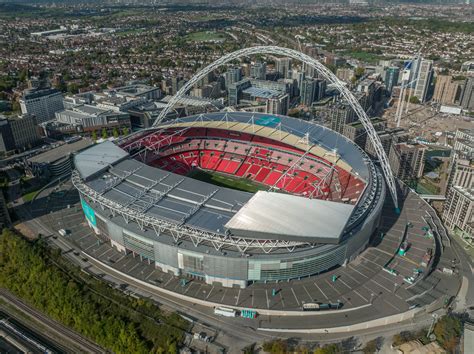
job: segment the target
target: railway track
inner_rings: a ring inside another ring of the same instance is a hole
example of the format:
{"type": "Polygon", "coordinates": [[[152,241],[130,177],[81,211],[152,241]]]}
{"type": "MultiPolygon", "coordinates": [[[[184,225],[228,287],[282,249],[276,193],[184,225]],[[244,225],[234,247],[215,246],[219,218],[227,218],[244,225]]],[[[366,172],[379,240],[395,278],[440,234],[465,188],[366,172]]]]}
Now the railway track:
{"type": "Polygon", "coordinates": [[[2,297],[17,308],[35,318],[52,330],[62,336],[67,338],[72,341],[78,346],[88,353],[107,353],[104,349],[93,343],[76,332],[64,326],[53,320],[39,311],[31,307],[20,300],[5,289],[0,289],[0,297],[2,297]]]}

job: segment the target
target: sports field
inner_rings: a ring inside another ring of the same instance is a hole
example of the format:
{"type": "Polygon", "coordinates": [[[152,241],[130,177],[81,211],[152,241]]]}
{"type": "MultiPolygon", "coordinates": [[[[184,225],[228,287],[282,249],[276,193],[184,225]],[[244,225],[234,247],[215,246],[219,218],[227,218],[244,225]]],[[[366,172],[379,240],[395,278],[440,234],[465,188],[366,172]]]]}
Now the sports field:
{"type": "Polygon", "coordinates": [[[244,178],[236,178],[216,173],[209,172],[197,169],[195,169],[188,174],[188,177],[218,186],[224,187],[228,188],[247,192],[254,193],[260,190],[267,190],[268,186],[259,185],[251,181],[244,178]]]}

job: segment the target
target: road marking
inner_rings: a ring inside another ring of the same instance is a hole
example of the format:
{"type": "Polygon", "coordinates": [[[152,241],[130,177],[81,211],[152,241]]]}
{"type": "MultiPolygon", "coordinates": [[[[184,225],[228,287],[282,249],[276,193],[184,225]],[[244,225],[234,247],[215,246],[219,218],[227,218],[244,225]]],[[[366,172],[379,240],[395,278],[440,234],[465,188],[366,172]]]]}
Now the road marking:
{"type": "Polygon", "coordinates": [[[267,309],[271,308],[270,307],[270,305],[268,295],[268,289],[265,289],[265,292],[267,304],[267,309]]]}
{"type": "Polygon", "coordinates": [[[130,270],[129,268],[129,271],[130,273],[139,266],[142,264],[140,263],[135,264],[130,270]]]}
{"type": "Polygon", "coordinates": [[[370,301],[363,296],[355,289],[353,290],[355,294],[356,294],[368,303],[370,301]]]}
{"type": "Polygon", "coordinates": [[[198,297],[198,294],[200,294],[200,290],[201,290],[203,284],[199,284],[199,286],[194,296],[197,297],[198,297]]]}
{"type": "Polygon", "coordinates": [[[352,302],[348,299],[350,298],[345,297],[347,296],[341,295],[341,298],[348,302],[351,306],[352,304],[352,302]]]}
{"type": "Polygon", "coordinates": [[[399,311],[399,308],[398,308],[391,303],[387,301],[382,297],[383,298],[381,298],[383,302],[387,304],[393,308],[397,311],[399,311]]]}
{"type": "Polygon", "coordinates": [[[391,291],[389,289],[382,285],[377,282],[376,282],[373,278],[369,280],[373,282],[374,282],[374,283],[385,290],[389,293],[391,293],[391,291]]]}
{"type": "Polygon", "coordinates": [[[349,272],[348,271],[343,274],[346,276],[347,276],[353,281],[357,284],[361,283],[349,273],[351,272],[349,272]]]}
{"type": "Polygon", "coordinates": [[[300,304],[297,297],[296,296],[296,295],[292,287],[290,288],[293,294],[298,305],[299,307],[300,305],[300,304]]]}
{"type": "Polygon", "coordinates": [[[223,295],[221,299],[221,303],[222,303],[226,294],[227,290],[228,289],[224,289],[224,291],[223,295]]]}
{"type": "Polygon", "coordinates": [[[251,296],[252,294],[251,298],[252,298],[251,302],[252,308],[254,305],[254,292],[252,289],[252,293],[251,296]]]}
{"type": "Polygon", "coordinates": [[[153,269],[145,278],[145,280],[148,280],[153,273],[154,273],[156,269],[153,269]]]}
{"type": "Polygon", "coordinates": [[[114,262],[117,263],[118,263],[122,260],[128,255],[126,254],[123,255],[118,259],[114,262]]]}
{"type": "Polygon", "coordinates": [[[317,284],[315,281],[314,284],[323,295],[328,301],[328,298],[324,292],[322,290],[317,284]]]}
{"type": "Polygon", "coordinates": [[[121,266],[119,266],[125,269],[130,262],[134,260],[134,259],[133,257],[129,257],[129,259],[121,266]]]}
{"type": "Polygon", "coordinates": [[[173,278],[173,276],[170,276],[170,279],[164,284],[164,288],[165,287],[170,283],[173,278]]]}
{"type": "Polygon", "coordinates": [[[339,280],[338,278],[337,281],[342,283],[344,285],[350,290],[353,289],[343,281],[342,276],[339,280]]]}
{"type": "Polygon", "coordinates": [[[239,290],[236,301],[235,305],[237,306],[240,298],[241,290],[240,288],[239,290]]]}
{"type": "Polygon", "coordinates": [[[284,309],[285,307],[284,298],[283,298],[281,290],[279,293],[281,302],[283,307],[284,309]]]}
{"type": "Polygon", "coordinates": [[[96,257],[100,258],[103,257],[103,256],[114,249],[110,248],[109,248],[101,254],[96,257]]]}
{"type": "Polygon", "coordinates": [[[326,283],[331,287],[336,290],[336,291],[338,294],[339,295],[342,293],[326,279],[325,278],[326,283]]]}
{"type": "Polygon", "coordinates": [[[354,267],[350,265],[349,266],[349,267],[359,274],[363,276],[364,278],[369,279],[369,277],[359,271],[354,267]]]}
{"type": "Polygon", "coordinates": [[[313,298],[312,297],[304,285],[303,284],[303,288],[307,294],[311,302],[312,300],[313,302],[313,298]]]}
{"type": "Polygon", "coordinates": [[[206,297],[206,299],[208,299],[212,292],[214,288],[214,286],[212,286],[210,291],[209,292],[206,297]]]}

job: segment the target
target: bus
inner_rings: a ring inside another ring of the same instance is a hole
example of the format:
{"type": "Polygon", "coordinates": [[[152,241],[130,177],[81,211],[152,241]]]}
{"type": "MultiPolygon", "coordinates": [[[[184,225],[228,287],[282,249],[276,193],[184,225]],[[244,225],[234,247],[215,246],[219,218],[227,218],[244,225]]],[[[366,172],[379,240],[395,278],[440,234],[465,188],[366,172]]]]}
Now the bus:
{"type": "Polygon", "coordinates": [[[237,317],[237,311],[231,308],[223,307],[215,307],[214,310],[214,314],[226,317],[237,317]]]}
{"type": "Polygon", "coordinates": [[[342,307],[342,303],[338,302],[336,303],[304,303],[302,306],[303,311],[312,311],[329,310],[338,309],[342,307]]]}

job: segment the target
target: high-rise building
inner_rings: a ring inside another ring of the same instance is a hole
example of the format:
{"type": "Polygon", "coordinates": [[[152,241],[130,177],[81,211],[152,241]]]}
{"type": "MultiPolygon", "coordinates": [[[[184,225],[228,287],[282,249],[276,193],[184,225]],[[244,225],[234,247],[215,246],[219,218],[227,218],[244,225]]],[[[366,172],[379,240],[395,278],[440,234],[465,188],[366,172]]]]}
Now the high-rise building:
{"type": "Polygon", "coordinates": [[[288,77],[288,74],[291,69],[292,63],[291,58],[287,58],[286,57],[282,58],[276,58],[275,61],[275,68],[278,73],[279,73],[281,77],[286,78],[288,77]]]}
{"type": "Polygon", "coordinates": [[[312,103],[316,100],[318,92],[317,93],[318,89],[317,81],[309,79],[307,79],[302,82],[300,94],[300,103],[308,107],[311,107],[312,103]]]}
{"type": "Polygon", "coordinates": [[[418,75],[415,88],[414,94],[421,102],[425,102],[428,97],[428,92],[431,82],[433,74],[433,60],[427,60],[423,59],[420,63],[418,75]]]}
{"type": "Polygon", "coordinates": [[[37,145],[40,139],[36,122],[36,116],[25,114],[19,117],[8,117],[0,116],[0,152],[5,153],[12,151],[16,149],[21,150],[37,145]]]}
{"type": "Polygon", "coordinates": [[[266,103],[267,107],[267,113],[272,114],[287,115],[289,106],[289,102],[290,102],[288,94],[282,94],[280,96],[268,99],[266,103]]]}
{"type": "Polygon", "coordinates": [[[469,110],[474,110],[474,77],[469,77],[466,81],[464,85],[464,87],[462,91],[461,101],[461,105],[464,109],[469,110]]]}
{"type": "Polygon", "coordinates": [[[405,181],[409,181],[420,178],[422,176],[424,167],[425,154],[427,147],[421,144],[398,143],[394,145],[390,151],[389,156],[390,165],[392,169],[394,176],[405,181]]]}
{"type": "Polygon", "coordinates": [[[174,95],[183,87],[186,82],[182,76],[173,76],[171,79],[171,94],[174,95]]]}
{"type": "Polygon", "coordinates": [[[224,74],[225,78],[225,85],[228,90],[229,86],[233,84],[242,80],[242,72],[240,67],[233,67],[228,69],[226,73],[224,74]]]}
{"type": "MultiPolygon", "coordinates": [[[[365,149],[367,141],[367,133],[364,126],[360,121],[357,121],[344,125],[343,130],[343,135],[358,145],[363,149],[365,149]]],[[[370,121],[376,131],[383,131],[386,126],[386,121],[379,118],[375,118],[370,121]]]]}
{"type": "Polygon", "coordinates": [[[436,79],[436,84],[434,89],[433,100],[435,102],[446,105],[453,105],[459,95],[461,88],[461,81],[453,81],[453,77],[450,75],[438,75],[436,79]]]}
{"type": "MultiPolygon", "coordinates": [[[[384,150],[387,156],[389,156],[392,145],[397,144],[403,142],[407,142],[409,138],[409,132],[402,128],[396,128],[392,129],[388,129],[380,131],[376,131],[382,144],[384,150]]],[[[364,149],[367,154],[374,159],[377,158],[377,153],[370,139],[367,139],[365,149],[364,149]]]]}
{"type": "Polygon", "coordinates": [[[256,62],[258,63],[253,64],[250,69],[250,76],[256,79],[265,80],[266,78],[266,63],[260,62],[256,62]]]}
{"type": "Polygon", "coordinates": [[[34,89],[25,91],[20,101],[21,113],[26,114],[35,115],[38,124],[54,119],[55,113],[63,109],[64,109],[63,102],[63,96],[61,92],[55,89],[34,89]]]}
{"type": "Polygon", "coordinates": [[[355,121],[357,119],[354,111],[351,106],[347,103],[343,102],[338,103],[333,105],[329,107],[330,111],[331,111],[330,115],[331,123],[331,129],[337,132],[342,134],[344,129],[345,125],[355,121]]]}
{"type": "Polygon", "coordinates": [[[400,69],[401,68],[393,66],[395,67],[389,67],[385,72],[385,85],[387,90],[391,95],[394,86],[397,86],[399,78],[400,70],[400,69]]]}
{"type": "Polygon", "coordinates": [[[454,186],[449,188],[443,210],[443,217],[444,223],[448,230],[455,235],[465,238],[470,238],[471,242],[474,237],[474,189],[469,189],[458,186],[454,186]]]}

